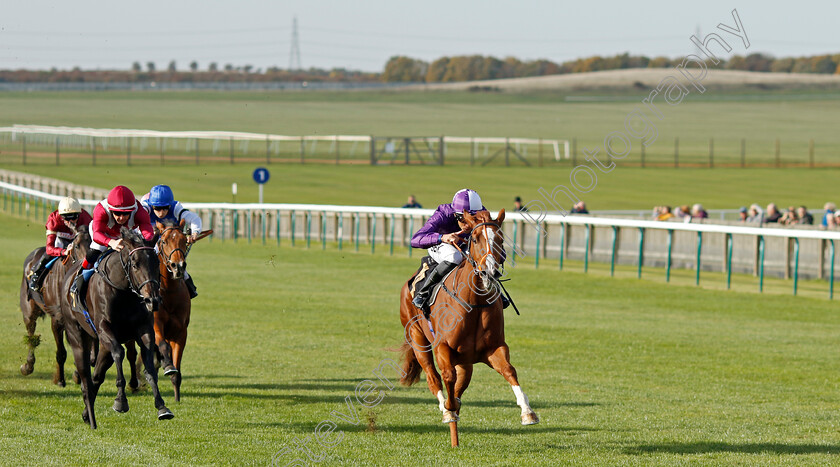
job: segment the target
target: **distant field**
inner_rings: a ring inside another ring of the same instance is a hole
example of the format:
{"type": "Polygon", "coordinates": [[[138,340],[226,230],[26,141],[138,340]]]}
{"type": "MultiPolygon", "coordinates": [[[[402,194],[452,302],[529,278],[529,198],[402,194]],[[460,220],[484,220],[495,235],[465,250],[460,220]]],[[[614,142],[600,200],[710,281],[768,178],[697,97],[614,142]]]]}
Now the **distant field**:
{"type": "MultiPolygon", "coordinates": [[[[625,117],[648,94],[644,91],[621,91],[620,99],[603,102],[567,102],[570,93],[549,92],[525,94],[427,92],[356,92],[168,92],[14,93],[0,94],[0,125],[31,124],[170,130],[231,130],[296,135],[352,134],[384,136],[511,136],[575,140],[580,163],[584,148],[598,147],[609,132],[623,129],[625,117]]],[[[741,142],[744,138],[747,164],[774,165],[778,137],[781,165],[809,163],[809,141],[813,138],[815,164],[840,164],[840,137],[836,130],[840,115],[836,94],[734,94],[710,90],[704,95],[692,96],[677,107],[663,106],[663,120],[654,121],[659,137],[646,151],[646,164],[674,166],[675,138],[679,138],[679,165],[708,166],[710,139],[714,138],[714,164],[740,165],[741,142]]],[[[21,144],[0,138],[0,165],[20,161],[21,144]]],[[[53,163],[55,150],[50,143],[28,147],[31,163],[53,163]]],[[[635,144],[629,156],[621,162],[628,165],[640,165],[639,144],[635,144]]],[[[125,150],[110,148],[110,152],[100,149],[100,157],[122,158],[125,150]]],[[[365,161],[367,148],[356,148],[354,158],[365,161]]],[[[265,153],[258,143],[249,150],[259,158],[265,153]]],[[[149,161],[139,163],[158,164],[155,150],[149,149],[149,161]]],[[[480,147],[478,156],[483,162],[491,153],[480,147]]],[[[224,160],[228,152],[224,144],[217,155],[224,160]]],[[[295,148],[285,150],[292,159],[298,156],[295,148]]],[[[65,163],[89,163],[87,154],[82,159],[65,163]]],[[[210,147],[201,148],[207,158],[212,156],[210,147]]],[[[527,158],[536,164],[533,147],[527,158]]],[[[187,150],[185,163],[192,162],[192,153],[187,150]]],[[[244,158],[243,149],[237,147],[236,152],[244,158]]],[[[327,151],[328,146],[322,145],[318,151],[327,151]]]]}
{"type": "MultiPolygon", "coordinates": [[[[450,200],[454,192],[467,186],[479,191],[486,206],[492,209],[511,208],[514,196],[521,196],[525,202],[540,198],[539,187],[549,190],[560,183],[569,186],[569,168],[485,167],[470,172],[448,167],[360,166],[306,165],[270,165],[271,177],[265,188],[265,202],[392,206],[401,206],[409,194],[414,194],[425,207],[433,208],[450,200]]],[[[597,186],[583,197],[590,209],[648,209],[661,204],[677,205],[699,203],[710,209],[733,209],[756,202],[762,205],[773,202],[783,206],[804,204],[812,209],[821,209],[826,201],[840,202],[836,188],[840,174],[838,169],[645,169],[622,167],[599,177],[597,186]]],[[[238,183],[237,202],[256,202],[258,189],[251,177],[255,164],[165,167],[116,165],[91,167],[3,164],[3,168],[39,174],[105,189],[123,183],[140,195],[154,185],[164,183],[172,186],[178,199],[196,202],[231,202],[231,183],[238,183]]]]}

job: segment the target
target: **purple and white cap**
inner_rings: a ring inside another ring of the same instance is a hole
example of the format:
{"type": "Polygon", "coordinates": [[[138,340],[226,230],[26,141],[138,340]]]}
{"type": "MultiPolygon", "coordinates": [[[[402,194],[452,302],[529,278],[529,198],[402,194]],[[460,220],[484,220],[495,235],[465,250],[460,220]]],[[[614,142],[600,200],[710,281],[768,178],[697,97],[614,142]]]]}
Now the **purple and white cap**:
{"type": "Polygon", "coordinates": [[[455,194],[452,203],[452,208],[457,212],[469,211],[474,213],[483,209],[483,205],[480,197],[477,192],[469,189],[462,189],[455,194]]]}

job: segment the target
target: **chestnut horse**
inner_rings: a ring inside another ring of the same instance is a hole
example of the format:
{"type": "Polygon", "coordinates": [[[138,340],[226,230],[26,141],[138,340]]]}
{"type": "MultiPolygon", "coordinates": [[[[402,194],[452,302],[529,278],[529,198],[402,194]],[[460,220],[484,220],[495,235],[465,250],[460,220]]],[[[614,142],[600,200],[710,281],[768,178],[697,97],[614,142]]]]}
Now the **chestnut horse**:
{"type": "MultiPolygon", "coordinates": [[[[90,243],[90,239],[86,225],[79,227],[75,237],[70,246],[70,252],[67,257],[57,258],[43,280],[42,286],[38,292],[33,292],[29,289],[27,277],[34,266],[45,253],[45,247],[41,247],[35,250],[26,257],[24,264],[24,272],[20,292],[20,305],[27,334],[25,338],[28,349],[28,355],[26,361],[20,368],[21,374],[28,375],[34,371],[35,356],[33,351],[40,343],[40,335],[35,335],[37,320],[46,314],[50,316],[52,330],[57,349],[56,354],[56,368],[53,378],[53,383],[65,388],[64,366],[67,354],[64,342],[64,318],[60,309],[60,299],[61,291],[64,285],[64,276],[67,269],[80,260],[84,259],[90,243]]],[[[78,378],[78,374],[74,374],[74,380],[78,378]]]]}
{"type": "MultiPolygon", "coordinates": [[[[165,406],[157,385],[157,371],[153,364],[154,334],[152,314],[160,304],[158,260],[153,248],[146,245],[142,237],[138,233],[122,228],[120,233],[124,248],[109,254],[99,261],[84,294],[90,317],[78,311],[67,288],[62,292],[61,305],[68,340],[73,349],[76,366],[81,376],[81,384],[85,408],[81,417],[93,430],[97,427],[94,408],[95,399],[109,367],[116,363],[118,393],[113,407],[116,412],[128,412],[122,363],[125,353],[121,344],[133,340],[141,343],[141,352],[146,369],[144,376],[152,389],[159,420],[170,419],[175,415],[165,406]],[[92,377],[89,360],[83,357],[89,354],[93,341],[98,337],[100,347],[92,377]]],[[[65,277],[72,280],[81,265],[70,269],[65,277]]]]}
{"type": "Polygon", "coordinates": [[[469,235],[465,260],[443,281],[444,285],[431,305],[431,330],[421,311],[412,304],[411,287],[414,277],[402,286],[400,317],[405,330],[406,342],[402,344],[404,377],[400,380],[405,386],[418,382],[421,369],[425,371],[430,392],[437,397],[444,423],[458,422],[461,403],[460,399],[469,384],[475,363],[485,363],[503,376],[511,386],[521,410],[521,424],[526,425],[535,424],[539,421],[519,383],[515,369],[509,362],[509,347],[505,342],[503,309],[497,277],[505,257],[501,227],[504,217],[503,209],[494,221],[487,211],[480,211],[474,215],[464,212],[464,219],[469,235]],[[446,391],[446,399],[442,392],[441,377],[435,367],[435,360],[440,368],[446,391]]]}

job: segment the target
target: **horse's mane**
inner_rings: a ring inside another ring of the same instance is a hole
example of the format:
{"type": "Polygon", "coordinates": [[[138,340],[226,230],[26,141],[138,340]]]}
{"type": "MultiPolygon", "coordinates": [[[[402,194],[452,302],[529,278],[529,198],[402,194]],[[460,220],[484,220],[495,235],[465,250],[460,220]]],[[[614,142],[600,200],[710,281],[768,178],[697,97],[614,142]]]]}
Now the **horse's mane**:
{"type": "Polygon", "coordinates": [[[158,221],[159,222],[166,228],[174,228],[179,227],[179,223],[174,220],[174,219],[169,218],[165,218],[158,221]]]}
{"type": "Polygon", "coordinates": [[[128,228],[123,227],[120,232],[121,234],[121,238],[126,241],[135,245],[140,244],[140,245],[144,244],[144,239],[137,231],[126,229],[128,228]]]}

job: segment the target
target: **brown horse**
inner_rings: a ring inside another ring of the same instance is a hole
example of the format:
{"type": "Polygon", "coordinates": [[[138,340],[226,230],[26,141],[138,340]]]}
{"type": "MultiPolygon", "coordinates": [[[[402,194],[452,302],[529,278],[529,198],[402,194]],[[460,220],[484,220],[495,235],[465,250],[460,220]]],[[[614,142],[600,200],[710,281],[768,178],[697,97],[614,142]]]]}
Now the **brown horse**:
{"type": "Polygon", "coordinates": [[[412,303],[411,288],[414,277],[402,287],[400,317],[405,330],[406,342],[402,345],[404,377],[400,381],[407,386],[418,381],[421,369],[425,372],[430,390],[438,399],[444,423],[457,422],[461,404],[460,399],[469,384],[475,363],[485,363],[503,376],[511,386],[521,410],[521,423],[526,426],[539,422],[518,382],[516,371],[509,361],[509,348],[505,342],[503,309],[497,276],[505,258],[501,226],[505,216],[503,209],[494,221],[486,210],[472,215],[465,211],[463,221],[469,234],[466,258],[443,282],[443,287],[432,305],[431,324],[433,331],[429,329],[429,323],[412,303]],[[435,367],[433,356],[442,373],[443,383],[446,387],[446,399],[442,392],[441,377],[435,367]]]}
{"type": "MultiPolygon", "coordinates": [[[[57,349],[56,354],[56,368],[53,378],[53,383],[65,388],[64,366],[67,354],[64,342],[64,318],[60,309],[60,297],[66,270],[80,260],[84,259],[90,243],[90,237],[87,231],[87,226],[80,226],[70,247],[70,252],[66,258],[57,258],[42,282],[42,286],[38,292],[30,291],[27,278],[32,269],[45,253],[45,247],[40,247],[28,255],[24,263],[24,272],[20,292],[20,306],[27,332],[26,341],[28,349],[28,355],[25,363],[20,368],[22,375],[30,375],[34,370],[35,357],[34,350],[40,343],[40,335],[35,335],[37,319],[46,315],[50,316],[52,330],[57,349]]],[[[74,374],[74,379],[78,380],[78,374],[74,374]]]]}
{"type": "MultiPolygon", "coordinates": [[[[153,248],[146,245],[141,235],[123,228],[120,233],[124,248],[103,257],[97,266],[83,295],[89,311],[88,318],[74,306],[68,290],[62,291],[61,308],[65,319],[67,336],[73,350],[76,366],[82,378],[82,390],[85,407],[81,418],[92,427],[96,428],[94,405],[97,394],[109,367],[116,362],[117,378],[116,384],[118,392],[113,408],[118,412],[128,411],[122,363],[125,353],[121,344],[133,340],[139,341],[145,368],[145,377],[153,392],[159,419],[171,419],[174,415],[165,405],[157,385],[157,371],[153,364],[154,334],[152,314],[160,304],[158,261],[153,248]],[[100,347],[92,377],[89,360],[83,357],[89,353],[93,342],[97,337],[100,347]]],[[[66,284],[78,271],[80,265],[68,270],[66,284]]]]}

